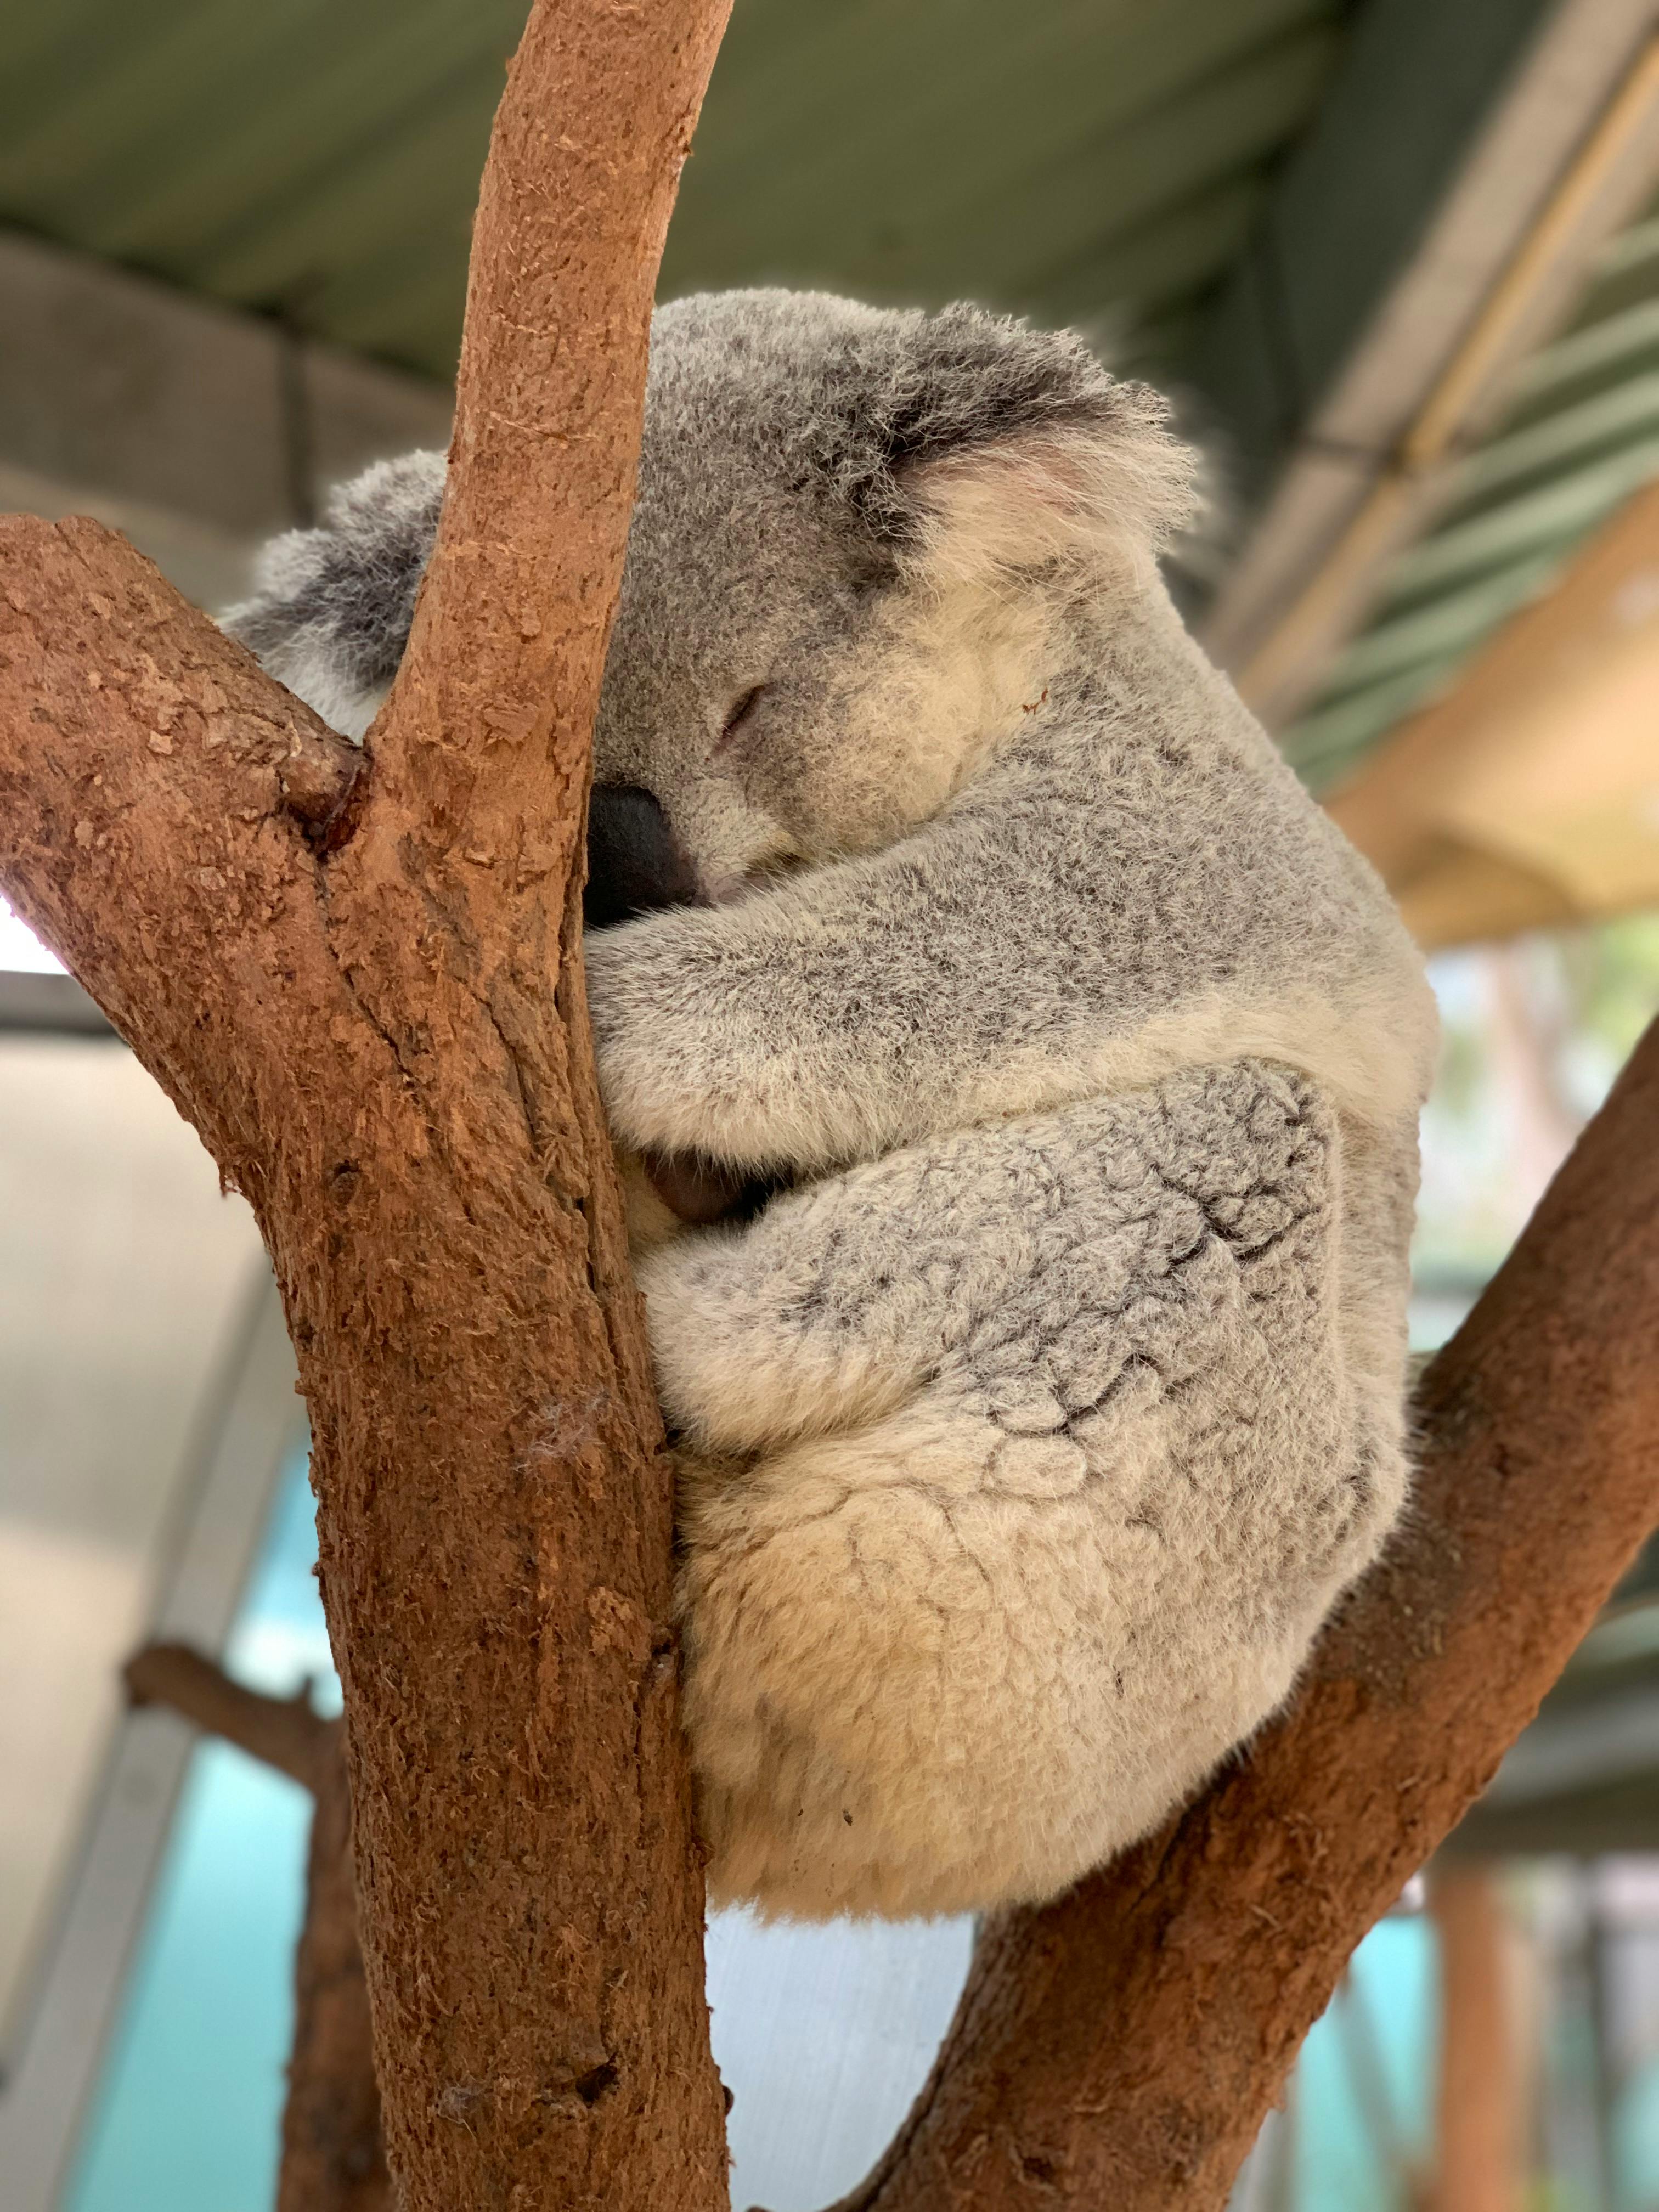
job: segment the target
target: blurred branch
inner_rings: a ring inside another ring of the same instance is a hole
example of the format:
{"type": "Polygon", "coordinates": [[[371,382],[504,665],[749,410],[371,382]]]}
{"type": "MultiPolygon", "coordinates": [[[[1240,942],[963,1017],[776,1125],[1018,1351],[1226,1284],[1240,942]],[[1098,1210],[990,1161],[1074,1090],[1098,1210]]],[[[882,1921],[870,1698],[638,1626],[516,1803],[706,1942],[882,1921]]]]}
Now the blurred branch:
{"type": "Polygon", "coordinates": [[[386,2160],[379,2086],[374,2069],[370,2008],[359,1933],[351,1844],[350,1796],[342,1737],[337,1724],[329,1724],[331,1741],[319,1767],[308,1856],[306,1915],[295,1956],[295,2016],[283,2124],[283,2154],[276,2212],[393,2212],[394,2200],[386,2160]]]}
{"type": "Polygon", "coordinates": [[[337,1757],[338,1724],[315,1713],[307,1687],[286,1700],[252,1691],[233,1680],[213,1662],[184,1644],[158,1643],[144,1646],[126,1662],[122,1676],[132,1706],[163,1705],[317,1793],[321,1775],[337,1757]]]}
{"type": "Polygon", "coordinates": [[[284,1700],[252,1691],[233,1681],[215,1662],[182,1644],[152,1644],[134,1655],[123,1671],[129,1698],[135,1706],[163,1705],[304,1785],[315,1797],[308,1856],[306,1914],[295,1956],[295,2019],[283,2129],[283,2157],[276,2212],[392,2212],[391,2185],[386,2161],[351,1855],[350,1802],[341,1724],[317,1715],[307,1691],[284,1700]]]}
{"type": "Polygon", "coordinates": [[[1441,2024],[1436,2121],[1435,2173],[1430,2212],[1519,2212],[1523,2200],[1518,2075],[1508,1941],[1497,1871],[1490,1863],[1437,1864],[1428,1874],[1429,1907],[1439,1941],[1441,2024]]]}

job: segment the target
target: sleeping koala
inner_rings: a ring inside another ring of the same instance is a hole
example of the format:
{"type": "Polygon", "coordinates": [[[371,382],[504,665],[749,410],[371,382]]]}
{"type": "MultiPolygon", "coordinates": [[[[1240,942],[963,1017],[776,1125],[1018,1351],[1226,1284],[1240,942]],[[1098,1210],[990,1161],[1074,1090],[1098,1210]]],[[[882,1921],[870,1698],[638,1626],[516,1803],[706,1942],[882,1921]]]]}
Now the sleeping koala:
{"type": "MultiPolygon", "coordinates": [[[[1282,1701],[1336,1595],[1374,1556],[1402,1504],[1406,1259],[1434,1022],[1419,963],[1378,881],[1312,802],[1172,610],[1156,556],[1188,511],[1191,467],[1152,395],[1111,379],[1078,343],[959,307],[938,314],[878,311],[827,297],[757,292],[683,299],[656,316],[639,493],[595,741],[597,834],[623,787],[644,832],[594,856],[611,913],[673,902],[589,936],[586,963],[603,1091],[617,1144],[635,1154],[702,1160],[752,1194],[744,1218],[684,1228],[662,1209],[638,1259],[664,1406],[679,1455],[685,1704],[714,1893],[792,1915],[939,1913],[1049,1897],[1158,1823],[1282,1701]]],[[[361,736],[397,665],[441,497],[442,459],[422,454],[374,471],[338,496],[326,528],[278,541],[234,629],[337,726],[361,736]]]]}

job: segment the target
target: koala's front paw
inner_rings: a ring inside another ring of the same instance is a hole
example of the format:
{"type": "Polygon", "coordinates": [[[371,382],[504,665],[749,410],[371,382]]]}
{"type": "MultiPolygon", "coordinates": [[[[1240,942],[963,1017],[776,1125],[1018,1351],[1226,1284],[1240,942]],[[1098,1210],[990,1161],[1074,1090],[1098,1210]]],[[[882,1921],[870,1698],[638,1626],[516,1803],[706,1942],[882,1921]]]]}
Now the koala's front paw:
{"type": "MultiPolygon", "coordinates": [[[[695,915],[675,914],[604,931],[588,941],[585,953],[596,1064],[607,1115],[619,1140],[637,1156],[712,1158],[713,1119],[702,1109],[710,1088],[707,1066],[708,1012],[677,977],[675,956],[678,929],[695,915]]],[[[664,1202],[673,1205],[672,1193],[663,1191],[664,1202]]]]}
{"type": "Polygon", "coordinates": [[[724,1219],[750,1218],[777,1185],[763,1178],[750,1177],[695,1154],[653,1152],[642,1156],[641,1168],[664,1205],[681,1223],[705,1226],[724,1219]]]}
{"type": "Polygon", "coordinates": [[[751,1218],[775,1186],[757,1180],[750,1180],[694,1155],[645,1155],[619,1149],[616,1154],[630,1249],[638,1256],[690,1227],[708,1226],[723,1221],[751,1218]]]}
{"type": "MultiPolygon", "coordinates": [[[[819,1167],[860,1149],[840,1142],[837,1118],[858,1108],[862,1091],[837,1075],[835,1025],[787,971],[800,949],[767,945],[748,904],[718,910],[684,909],[643,918],[597,935],[587,950],[588,981],[597,1066],[607,1115],[619,1139],[640,1153],[694,1154],[762,1178],[780,1168],[819,1167]]],[[[769,897],[752,902],[767,909],[781,902],[769,897]]]]}

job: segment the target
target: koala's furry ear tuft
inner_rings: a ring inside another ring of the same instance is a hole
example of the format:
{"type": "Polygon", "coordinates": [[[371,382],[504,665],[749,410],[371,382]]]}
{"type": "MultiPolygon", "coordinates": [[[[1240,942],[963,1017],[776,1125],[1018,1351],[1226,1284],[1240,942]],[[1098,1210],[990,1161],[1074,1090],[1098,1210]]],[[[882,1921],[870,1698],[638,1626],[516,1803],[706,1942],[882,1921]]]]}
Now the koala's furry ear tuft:
{"type": "Polygon", "coordinates": [[[878,345],[869,330],[847,333],[846,401],[823,464],[879,541],[971,573],[1108,556],[1145,559],[1162,550],[1190,520],[1196,499],[1197,456],[1171,431],[1170,404],[1147,385],[1115,380],[1073,332],[1045,332],[964,304],[939,311],[882,316],[878,345]]]}
{"type": "Polygon", "coordinates": [[[447,465],[441,453],[417,452],[374,466],[331,494],[321,527],[289,532],[270,542],[258,558],[252,597],[221,616],[221,626],[254,652],[267,670],[343,734],[362,738],[397,669],[408,639],[416,595],[435,536],[447,465]]]}

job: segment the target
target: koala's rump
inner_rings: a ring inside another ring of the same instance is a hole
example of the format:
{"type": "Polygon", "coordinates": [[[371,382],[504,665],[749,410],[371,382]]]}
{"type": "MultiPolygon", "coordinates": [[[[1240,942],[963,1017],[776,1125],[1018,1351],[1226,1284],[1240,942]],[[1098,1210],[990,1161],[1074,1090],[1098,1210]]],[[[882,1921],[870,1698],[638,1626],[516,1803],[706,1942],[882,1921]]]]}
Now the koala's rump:
{"type": "MultiPolygon", "coordinates": [[[[1176,1077],[1154,1089],[921,1151],[911,1160],[908,1243],[926,1270],[933,1208],[948,1238],[1007,1257],[994,1297],[975,1269],[968,1308],[941,1290],[927,1373],[903,1401],[846,1431],[805,1436],[720,1474],[688,1456],[682,1511],[688,1709],[714,1891],[797,1914],[945,1912],[1049,1895],[1152,1826],[1281,1700],[1331,1600],[1381,1542],[1404,1487],[1400,1450],[1361,1375],[1342,1272],[1340,1137],[1307,1082],[1285,1071],[1246,1063],[1176,1077]]],[[[866,1171],[891,1199],[908,1180],[902,1155],[866,1171]]]]}

